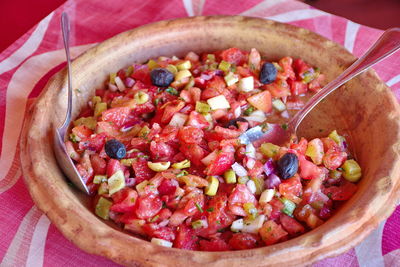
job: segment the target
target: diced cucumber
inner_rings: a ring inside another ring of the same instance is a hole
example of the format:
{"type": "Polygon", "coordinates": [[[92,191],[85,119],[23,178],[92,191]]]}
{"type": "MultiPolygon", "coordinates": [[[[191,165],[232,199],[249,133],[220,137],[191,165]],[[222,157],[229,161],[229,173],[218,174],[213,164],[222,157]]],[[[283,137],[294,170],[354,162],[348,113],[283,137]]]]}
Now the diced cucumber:
{"type": "Polygon", "coordinates": [[[217,192],[219,185],[219,180],[214,176],[209,176],[208,179],[209,184],[208,185],[205,189],[205,194],[209,196],[215,196],[217,192]]]}
{"type": "Polygon", "coordinates": [[[169,247],[171,248],[173,244],[173,243],[170,242],[159,238],[154,238],[154,236],[151,240],[151,243],[156,244],[160,246],[169,247]]]}
{"type": "Polygon", "coordinates": [[[265,143],[261,145],[260,150],[262,154],[270,158],[273,158],[279,151],[280,147],[271,143],[265,143]]]}
{"type": "Polygon", "coordinates": [[[97,102],[99,103],[96,103],[94,112],[94,116],[97,117],[101,116],[102,112],[106,110],[107,110],[107,103],[101,102],[97,102]]]}
{"type": "Polygon", "coordinates": [[[95,214],[101,218],[107,220],[109,219],[109,210],[113,203],[109,200],[103,197],[100,197],[97,204],[96,205],[95,210],[95,214]]]}
{"type": "Polygon", "coordinates": [[[230,86],[234,84],[239,80],[238,76],[231,72],[228,73],[228,74],[224,76],[225,81],[228,87],[229,86],[230,86]]]}
{"type": "Polygon", "coordinates": [[[240,80],[238,84],[238,89],[243,92],[249,92],[253,90],[254,88],[254,80],[253,76],[249,76],[241,79],[240,80]]]}
{"type": "Polygon", "coordinates": [[[283,207],[282,212],[290,216],[294,215],[293,214],[294,209],[295,211],[296,205],[296,204],[290,200],[285,198],[282,198],[281,201],[284,205],[284,209],[283,207]]]}
{"type": "Polygon", "coordinates": [[[197,101],[196,104],[195,110],[200,113],[207,113],[211,111],[211,108],[209,104],[203,102],[197,101]]]}
{"type": "Polygon", "coordinates": [[[259,203],[261,204],[265,204],[271,201],[273,198],[275,194],[275,189],[265,189],[267,190],[263,191],[259,199],[259,203]]]}
{"type": "Polygon", "coordinates": [[[109,193],[111,195],[119,191],[125,187],[125,178],[124,174],[122,170],[120,170],[116,172],[108,179],[109,193]]]}
{"type": "Polygon", "coordinates": [[[213,97],[208,99],[207,102],[208,103],[212,110],[223,109],[230,108],[230,104],[229,103],[225,97],[224,95],[219,95],[215,97],[213,97]]]}
{"type": "Polygon", "coordinates": [[[361,178],[362,174],[361,168],[358,163],[354,160],[346,160],[344,164],[340,167],[343,169],[343,177],[349,181],[352,182],[356,182],[361,178]]]}
{"type": "Polygon", "coordinates": [[[101,184],[103,182],[107,182],[107,176],[105,175],[95,175],[93,181],[94,184],[101,184]]]}
{"type": "Polygon", "coordinates": [[[179,69],[177,70],[189,70],[191,67],[191,62],[188,60],[185,61],[175,66],[179,69]]]}
{"type": "Polygon", "coordinates": [[[219,63],[218,68],[218,69],[223,70],[221,71],[228,72],[229,70],[231,65],[230,63],[223,60],[219,63]]]}
{"type": "Polygon", "coordinates": [[[275,108],[277,111],[281,112],[285,110],[286,110],[286,106],[280,99],[276,99],[272,101],[272,105],[274,109],[275,108]]]}
{"type": "Polygon", "coordinates": [[[231,184],[237,183],[236,182],[236,173],[231,169],[227,171],[224,174],[224,176],[226,183],[231,184]]]}

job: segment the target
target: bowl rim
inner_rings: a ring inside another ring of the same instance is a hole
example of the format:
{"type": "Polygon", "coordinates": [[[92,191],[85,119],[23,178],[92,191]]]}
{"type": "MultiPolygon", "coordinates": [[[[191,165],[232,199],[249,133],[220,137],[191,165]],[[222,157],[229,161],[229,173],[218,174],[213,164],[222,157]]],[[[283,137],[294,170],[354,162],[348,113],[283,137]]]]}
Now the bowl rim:
{"type": "MultiPolygon", "coordinates": [[[[211,263],[222,265],[239,265],[251,259],[252,262],[259,261],[267,256],[273,257],[288,265],[308,264],[324,258],[339,255],[361,242],[380,222],[388,217],[394,210],[396,202],[396,193],[400,192],[400,182],[398,178],[388,194],[393,197],[388,199],[373,216],[373,221],[368,225],[359,225],[355,227],[356,222],[352,221],[343,222],[345,226],[354,228],[350,238],[342,238],[340,242],[336,242],[333,250],[324,251],[320,249],[326,247],[324,236],[313,230],[296,238],[270,246],[255,249],[239,251],[217,252],[190,251],[173,248],[160,247],[114,229],[101,222],[96,224],[96,229],[99,233],[94,233],[88,226],[79,224],[80,220],[88,220],[96,217],[77,200],[69,197],[65,199],[57,198],[52,198],[52,192],[63,193],[60,189],[48,182],[40,184],[38,174],[43,172],[43,165],[35,166],[39,159],[31,157],[31,152],[44,152],[43,148],[33,142],[32,139],[37,131],[34,126],[35,122],[40,119],[39,109],[44,107],[49,103],[44,98],[49,91],[64,86],[66,72],[64,68],[51,78],[36,101],[27,112],[20,143],[21,153],[21,161],[24,180],[34,201],[40,210],[44,212],[62,233],[66,237],[83,250],[89,253],[108,257],[116,262],[127,265],[147,265],[168,264],[161,260],[165,257],[174,257],[178,256],[196,265],[211,263]],[[87,210],[92,216],[86,214],[80,218],[72,219],[57,211],[57,208],[65,208],[74,214],[79,215],[77,211],[71,210],[72,204],[78,205],[79,211],[87,210]],[[123,255],[117,242],[122,241],[133,247],[134,256],[123,255]],[[300,248],[309,250],[309,255],[305,257],[292,255],[300,248]],[[293,252],[288,252],[294,258],[281,258],[289,254],[282,253],[283,249],[289,247],[293,252]],[[45,203],[44,199],[52,199],[51,203],[45,203]],[[110,245],[115,245],[117,249],[110,248],[110,245]],[[73,229],[67,229],[71,224],[73,229]],[[68,199],[69,203],[65,203],[68,199]],[[94,244],[98,246],[90,246],[94,244]]],[[[332,42],[317,34],[305,29],[294,26],[265,19],[236,16],[200,16],[162,21],[149,24],[121,33],[94,46],[75,59],[73,64],[79,64],[85,57],[89,57],[107,48],[117,41],[148,31],[155,31],[162,30],[168,27],[183,25],[190,23],[202,23],[206,21],[210,23],[249,23],[261,27],[280,28],[292,33],[312,37],[314,41],[342,53],[346,63],[354,61],[355,57],[340,45],[332,42]]],[[[394,104],[394,116],[400,119],[400,108],[390,89],[381,81],[373,70],[367,71],[368,78],[377,84],[381,84],[387,91],[387,96],[394,104]]],[[[394,168],[399,169],[400,163],[398,148],[392,152],[395,159],[394,168]]],[[[396,130],[400,133],[400,120],[396,130]]],[[[322,227],[327,228],[328,221],[322,227]]]]}

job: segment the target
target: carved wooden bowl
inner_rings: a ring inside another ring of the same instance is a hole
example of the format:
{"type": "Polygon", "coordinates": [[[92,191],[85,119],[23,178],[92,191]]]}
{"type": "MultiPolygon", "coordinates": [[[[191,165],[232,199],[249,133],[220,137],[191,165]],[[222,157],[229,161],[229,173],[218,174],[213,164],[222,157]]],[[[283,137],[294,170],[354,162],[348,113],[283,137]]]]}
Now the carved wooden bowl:
{"type": "MultiPolygon", "coordinates": [[[[353,153],[362,167],[363,176],[356,194],[331,218],[321,226],[299,237],[279,244],[251,250],[224,252],[209,252],[189,251],[158,246],[123,232],[97,218],[92,211],[88,197],[69,186],[54,157],[51,139],[53,126],[59,126],[64,117],[66,106],[66,73],[65,68],[52,78],[27,115],[21,145],[21,157],[25,181],[36,204],[66,237],[86,252],[104,256],[124,265],[177,266],[203,266],[207,264],[222,266],[295,266],[309,264],[318,260],[343,253],[357,244],[373,230],[378,224],[392,213],[399,197],[400,185],[399,173],[400,167],[400,141],[399,105],[388,87],[381,81],[372,69],[351,81],[331,95],[309,115],[300,128],[300,135],[307,137],[325,136],[334,129],[347,134],[353,153]]],[[[87,51],[73,62],[73,79],[75,91],[73,116],[77,116],[80,109],[104,82],[110,72],[114,72],[134,62],[142,62],[150,58],[161,56],[184,55],[189,51],[199,52],[219,50],[234,47],[249,50],[254,47],[273,61],[284,56],[300,57],[314,66],[318,66],[330,81],[354,61],[355,57],[339,45],[307,30],[267,20],[234,16],[196,17],[155,23],[120,34],[87,51]]]]}

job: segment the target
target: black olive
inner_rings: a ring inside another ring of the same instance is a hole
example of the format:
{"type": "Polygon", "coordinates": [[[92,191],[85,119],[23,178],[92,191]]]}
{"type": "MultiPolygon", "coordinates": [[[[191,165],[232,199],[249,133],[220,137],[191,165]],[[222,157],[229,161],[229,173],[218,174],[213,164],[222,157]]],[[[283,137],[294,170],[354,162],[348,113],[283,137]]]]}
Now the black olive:
{"type": "Polygon", "coordinates": [[[287,153],[279,159],[277,163],[277,168],[280,178],[285,180],[292,177],[297,173],[299,164],[298,159],[296,155],[292,153],[287,153]]]}
{"type": "Polygon", "coordinates": [[[174,78],[174,74],[167,70],[168,69],[161,68],[158,68],[154,69],[150,72],[151,80],[153,84],[154,85],[160,87],[167,87],[173,82],[174,78]]]}
{"type": "Polygon", "coordinates": [[[277,76],[277,70],[273,64],[268,62],[267,62],[262,65],[259,77],[260,82],[263,84],[269,84],[275,81],[277,76]]]}
{"type": "Polygon", "coordinates": [[[115,139],[110,139],[112,140],[108,140],[105,145],[105,151],[107,155],[111,158],[117,159],[121,159],[125,157],[126,153],[126,149],[124,144],[115,139]]]}
{"type": "Polygon", "coordinates": [[[248,122],[245,118],[241,117],[237,117],[239,118],[233,119],[231,120],[226,123],[225,128],[229,128],[231,126],[235,126],[237,128],[239,127],[237,123],[238,122],[248,122]]]}

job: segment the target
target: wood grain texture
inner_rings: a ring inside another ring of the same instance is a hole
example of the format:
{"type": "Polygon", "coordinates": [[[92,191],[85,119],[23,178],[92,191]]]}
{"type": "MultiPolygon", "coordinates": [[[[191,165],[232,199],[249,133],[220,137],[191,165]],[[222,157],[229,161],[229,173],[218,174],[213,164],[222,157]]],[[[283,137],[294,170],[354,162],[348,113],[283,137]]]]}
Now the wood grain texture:
{"type": "MultiPolygon", "coordinates": [[[[363,175],[358,191],[334,216],[321,226],[297,238],[278,244],[262,248],[232,252],[195,252],[157,246],[111,227],[96,217],[89,208],[89,199],[68,185],[54,158],[51,140],[53,126],[61,124],[66,108],[66,71],[62,70],[51,79],[37,101],[27,113],[21,144],[21,156],[24,178],[32,197],[36,204],[68,239],[87,252],[107,257],[118,263],[131,266],[201,266],[208,264],[223,266],[294,266],[305,265],[324,258],[341,254],[362,241],[378,224],[393,212],[400,190],[399,168],[400,112],[399,105],[389,89],[377,76],[373,70],[368,71],[348,83],[327,98],[309,115],[300,127],[300,135],[307,137],[323,136],[334,129],[346,134],[355,155],[363,169],[363,175]]],[[[285,56],[300,57],[311,64],[320,68],[330,81],[356,59],[342,47],[310,31],[288,25],[266,20],[236,16],[218,16],[214,17],[196,17],[160,22],[138,28],[118,35],[87,51],[72,63],[74,88],[79,88],[81,93],[74,92],[74,117],[93,94],[95,89],[103,85],[109,72],[114,72],[132,63],[163,55],[183,55],[189,51],[201,52],[228,48],[233,46],[248,50],[254,47],[272,60],[285,56]]]]}

